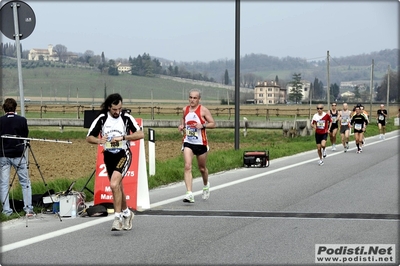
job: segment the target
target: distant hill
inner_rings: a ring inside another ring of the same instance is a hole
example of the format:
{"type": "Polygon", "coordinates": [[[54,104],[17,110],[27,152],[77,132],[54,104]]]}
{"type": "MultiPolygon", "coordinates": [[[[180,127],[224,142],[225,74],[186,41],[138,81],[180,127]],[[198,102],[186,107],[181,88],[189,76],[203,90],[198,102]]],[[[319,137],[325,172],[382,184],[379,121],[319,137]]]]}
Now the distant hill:
{"type": "MultiPolygon", "coordinates": [[[[313,82],[316,77],[325,84],[327,83],[327,60],[313,61],[307,61],[306,59],[290,57],[280,58],[263,54],[250,54],[242,56],[240,64],[241,72],[242,76],[249,73],[255,75],[258,80],[274,80],[277,75],[280,80],[291,81],[293,73],[301,73],[303,79],[313,82]]],[[[387,72],[389,64],[392,71],[399,71],[399,49],[387,49],[377,52],[373,52],[369,54],[363,54],[337,58],[331,57],[329,61],[330,75],[330,82],[339,84],[343,81],[370,80],[372,60],[374,60],[374,80],[379,83],[387,72]]],[[[235,60],[219,60],[206,63],[202,62],[184,62],[176,63],[179,68],[183,68],[191,72],[205,73],[217,81],[222,81],[224,76],[225,70],[228,70],[229,75],[233,80],[235,69],[235,60]]]]}
{"type": "MultiPolygon", "coordinates": [[[[228,97],[232,100],[234,96],[232,92],[233,86],[221,86],[224,80],[225,71],[228,70],[229,78],[234,81],[235,60],[217,60],[206,63],[202,62],[173,62],[181,70],[185,70],[194,73],[201,73],[213,78],[217,83],[203,82],[183,79],[178,77],[169,80],[157,78],[148,78],[126,74],[118,76],[112,76],[100,73],[98,69],[74,64],[51,63],[47,61],[33,61],[23,60],[22,64],[23,70],[24,90],[27,97],[51,97],[56,101],[60,96],[72,100],[78,96],[94,99],[103,97],[105,91],[110,92],[114,91],[127,94],[130,99],[164,99],[173,99],[185,102],[188,90],[192,88],[200,88],[204,91],[203,100],[217,102],[224,100],[228,97]]],[[[312,82],[316,79],[327,85],[327,59],[318,61],[308,61],[304,59],[289,57],[281,58],[260,54],[251,54],[242,56],[240,64],[241,68],[241,88],[252,88],[257,81],[274,80],[277,76],[282,86],[292,80],[293,73],[301,73],[302,79],[312,82]],[[249,82],[250,78],[253,83],[249,82]]],[[[337,58],[330,58],[329,71],[331,84],[339,84],[345,81],[359,81],[369,84],[371,76],[371,64],[374,59],[374,84],[380,85],[390,65],[392,71],[399,72],[399,49],[388,50],[337,58]]],[[[18,80],[15,58],[0,56],[2,80],[1,89],[3,95],[18,95],[18,80]]],[[[243,101],[254,98],[251,91],[241,90],[245,95],[240,96],[243,101]]],[[[164,67],[172,62],[167,59],[158,58],[164,67]]]]}

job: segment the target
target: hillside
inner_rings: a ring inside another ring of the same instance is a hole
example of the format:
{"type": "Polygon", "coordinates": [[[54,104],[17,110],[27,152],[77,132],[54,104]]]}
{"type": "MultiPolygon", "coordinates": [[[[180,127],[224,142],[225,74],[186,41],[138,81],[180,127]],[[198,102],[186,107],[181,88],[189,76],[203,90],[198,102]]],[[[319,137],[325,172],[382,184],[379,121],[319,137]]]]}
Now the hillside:
{"type": "MultiPolygon", "coordinates": [[[[281,58],[260,54],[251,54],[242,56],[240,64],[242,76],[249,73],[257,76],[258,80],[274,80],[277,75],[280,79],[287,82],[292,80],[293,73],[302,73],[302,78],[312,82],[316,77],[325,84],[327,83],[327,60],[313,61],[307,61],[306,59],[289,57],[281,58]]],[[[374,60],[374,80],[380,83],[381,80],[387,72],[389,64],[392,71],[399,71],[399,49],[387,49],[377,52],[373,52],[369,54],[363,54],[337,58],[330,55],[330,82],[339,84],[343,81],[370,80],[371,76],[371,68],[372,60],[374,60]]],[[[224,75],[226,69],[228,70],[230,77],[234,78],[235,64],[234,60],[220,60],[207,63],[197,62],[186,62],[178,63],[178,66],[190,71],[205,73],[216,80],[220,80],[224,75]]]]}
{"type": "MultiPolygon", "coordinates": [[[[222,86],[216,83],[198,82],[189,83],[156,77],[146,77],[124,74],[117,76],[111,76],[89,68],[81,68],[71,65],[63,65],[55,64],[51,66],[44,66],[31,68],[22,67],[22,72],[24,95],[25,98],[35,99],[37,101],[42,98],[50,99],[54,102],[63,101],[76,102],[88,104],[94,104],[96,98],[104,99],[104,94],[117,92],[121,94],[132,102],[136,100],[156,104],[161,102],[165,104],[187,102],[189,89],[197,88],[203,91],[202,97],[203,103],[209,103],[218,104],[229,97],[232,102],[234,98],[234,86],[222,86]]],[[[19,96],[18,72],[16,67],[6,67],[1,68],[2,75],[1,88],[3,96],[19,96]]],[[[253,94],[242,93],[240,98],[244,101],[248,98],[253,98],[253,94]]]]}
{"type": "MultiPolygon", "coordinates": [[[[218,83],[190,81],[178,78],[172,79],[162,79],[158,77],[145,77],[126,74],[117,76],[112,76],[100,73],[97,68],[82,67],[76,64],[72,65],[46,62],[42,61],[34,61],[22,60],[23,69],[22,73],[24,84],[24,93],[26,98],[33,97],[49,97],[56,101],[61,98],[74,102],[78,98],[87,98],[92,99],[104,97],[104,93],[119,92],[129,99],[138,99],[150,102],[157,103],[157,99],[172,103],[186,101],[188,91],[193,88],[200,88],[203,92],[203,102],[217,103],[228,100],[233,101],[234,97],[233,86],[222,86],[222,79],[227,69],[230,79],[234,81],[234,60],[213,61],[208,63],[196,62],[183,62],[177,63],[179,69],[197,73],[206,73],[208,77],[213,77],[218,83]]],[[[248,93],[241,93],[241,102],[254,98],[250,90],[257,81],[266,80],[274,80],[277,76],[282,85],[292,81],[293,73],[301,73],[303,79],[313,82],[315,78],[319,79],[325,86],[327,78],[327,65],[326,60],[316,61],[309,61],[305,59],[288,57],[281,58],[260,54],[243,55],[240,62],[241,70],[241,86],[245,86],[250,89],[248,93]]],[[[371,77],[371,64],[374,59],[374,83],[380,85],[390,65],[392,71],[399,71],[399,48],[371,53],[338,58],[330,57],[330,82],[338,84],[344,81],[364,81],[368,83],[371,77]]],[[[19,95],[18,74],[15,58],[0,57],[1,63],[2,78],[1,85],[2,95],[8,95],[15,96],[19,95]]],[[[166,64],[169,60],[162,59],[166,64]]]]}

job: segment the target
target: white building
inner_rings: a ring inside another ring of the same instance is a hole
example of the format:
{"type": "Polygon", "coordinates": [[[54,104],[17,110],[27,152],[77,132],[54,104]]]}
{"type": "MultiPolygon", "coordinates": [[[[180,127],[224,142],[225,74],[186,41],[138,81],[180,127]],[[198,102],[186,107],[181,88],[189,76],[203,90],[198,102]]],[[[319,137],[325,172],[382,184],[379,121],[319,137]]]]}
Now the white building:
{"type": "Polygon", "coordinates": [[[286,90],[281,88],[279,84],[274,81],[264,81],[262,82],[257,82],[257,84],[254,89],[254,103],[257,104],[271,104],[284,103],[286,98],[286,90]]]}
{"type": "Polygon", "coordinates": [[[37,48],[31,49],[28,55],[28,59],[30,60],[39,61],[37,60],[52,61],[58,61],[59,59],[57,53],[53,51],[53,46],[50,44],[49,44],[47,49],[39,49],[37,48]]]}

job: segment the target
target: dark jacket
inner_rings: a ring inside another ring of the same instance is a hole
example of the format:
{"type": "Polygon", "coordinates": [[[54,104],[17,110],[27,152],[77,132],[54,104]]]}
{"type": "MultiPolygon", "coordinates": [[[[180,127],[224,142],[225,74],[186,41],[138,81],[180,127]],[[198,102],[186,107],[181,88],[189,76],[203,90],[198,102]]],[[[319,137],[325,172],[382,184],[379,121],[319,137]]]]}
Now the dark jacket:
{"type": "MultiPolygon", "coordinates": [[[[29,131],[26,118],[12,113],[8,113],[0,118],[0,137],[4,135],[10,135],[18,137],[27,138],[29,131]]],[[[23,156],[24,146],[24,140],[20,139],[0,138],[0,157],[5,157],[14,158],[23,156]]]]}

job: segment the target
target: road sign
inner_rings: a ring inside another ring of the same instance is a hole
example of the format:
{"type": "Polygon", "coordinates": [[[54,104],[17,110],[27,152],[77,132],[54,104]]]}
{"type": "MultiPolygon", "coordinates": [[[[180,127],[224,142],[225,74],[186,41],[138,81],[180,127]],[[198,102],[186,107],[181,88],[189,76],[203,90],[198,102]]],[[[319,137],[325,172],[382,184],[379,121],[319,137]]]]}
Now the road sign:
{"type": "Polygon", "coordinates": [[[15,38],[15,32],[14,13],[13,8],[14,2],[17,6],[18,17],[19,35],[20,40],[27,38],[33,31],[35,27],[36,22],[36,18],[34,13],[31,7],[25,3],[21,1],[10,1],[3,5],[0,10],[0,29],[3,34],[7,37],[14,40],[15,38]]]}

